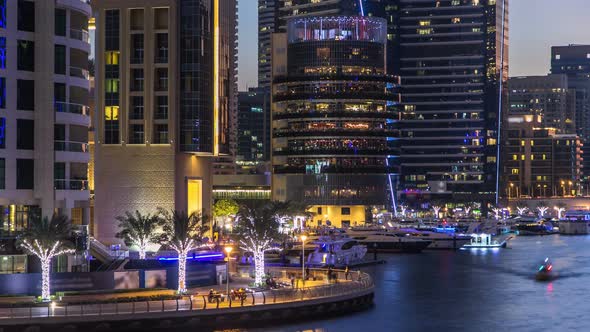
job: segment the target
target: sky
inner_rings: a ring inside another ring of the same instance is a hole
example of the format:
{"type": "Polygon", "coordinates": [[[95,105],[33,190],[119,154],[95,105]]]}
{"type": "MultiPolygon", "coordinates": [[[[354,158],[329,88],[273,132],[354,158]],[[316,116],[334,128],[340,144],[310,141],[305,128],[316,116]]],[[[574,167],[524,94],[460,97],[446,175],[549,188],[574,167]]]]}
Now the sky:
{"type": "MultiPolygon", "coordinates": [[[[550,53],[550,47],[559,45],[576,44],[590,44],[590,0],[510,0],[509,12],[510,10],[510,76],[543,75],[549,73],[550,53]]],[[[239,89],[241,91],[257,86],[257,0],[239,0],[239,32],[238,67],[239,89]]]]}

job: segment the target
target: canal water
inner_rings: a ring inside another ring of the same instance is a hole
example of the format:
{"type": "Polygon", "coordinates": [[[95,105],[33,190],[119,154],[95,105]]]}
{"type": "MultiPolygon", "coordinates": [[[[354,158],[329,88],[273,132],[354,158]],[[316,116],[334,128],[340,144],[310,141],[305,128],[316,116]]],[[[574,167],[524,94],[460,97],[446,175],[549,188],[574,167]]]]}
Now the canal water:
{"type": "Polygon", "coordinates": [[[590,236],[574,237],[552,235],[541,237],[516,237],[510,241],[509,248],[493,251],[475,250],[452,252],[427,252],[415,255],[380,255],[388,264],[363,268],[374,277],[376,285],[375,306],[369,310],[345,316],[266,328],[239,330],[250,332],[272,331],[297,332],[332,332],[349,331],[353,332],[386,331],[545,331],[590,331],[590,236]],[[545,257],[550,257],[559,278],[551,282],[536,282],[533,275],[545,257]]]}

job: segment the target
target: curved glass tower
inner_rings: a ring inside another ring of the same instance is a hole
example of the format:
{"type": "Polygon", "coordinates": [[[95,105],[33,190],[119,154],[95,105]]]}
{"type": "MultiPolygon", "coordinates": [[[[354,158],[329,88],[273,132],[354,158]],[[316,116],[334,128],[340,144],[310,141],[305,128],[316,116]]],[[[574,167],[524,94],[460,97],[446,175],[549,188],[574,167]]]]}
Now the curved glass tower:
{"type": "Polygon", "coordinates": [[[397,172],[397,159],[398,151],[396,146],[398,110],[397,78],[386,75],[386,21],[380,18],[349,16],[295,18],[288,22],[287,34],[274,36],[273,53],[273,191],[274,199],[302,202],[311,206],[315,224],[351,225],[364,223],[371,214],[369,207],[392,205],[394,201],[390,187],[397,172]]]}

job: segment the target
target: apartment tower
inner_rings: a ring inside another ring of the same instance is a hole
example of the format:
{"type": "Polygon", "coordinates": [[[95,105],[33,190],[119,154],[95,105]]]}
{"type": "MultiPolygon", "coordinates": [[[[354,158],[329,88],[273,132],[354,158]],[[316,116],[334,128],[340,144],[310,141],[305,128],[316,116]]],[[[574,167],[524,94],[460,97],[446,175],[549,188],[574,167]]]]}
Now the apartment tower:
{"type": "Polygon", "coordinates": [[[115,234],[118,230],[115,218],[127,211],[138,210],[145,213],[155,213],[157,207],[210,214],[214,158],[230,153],[230,137],[235,79],[235,46],[236,1],[216,0],[96,0],[94,4],[96,23],[96,102],[97,108],[95,162],[95,237],[106,243],[116,242],[115,234]]]}
{"type": "MultiPolygon", "coordinates": [[[[11,240],[27,227],[31,218],[49,217],[56,211],[71,218],[74,225],[87,225],[89,221],[88,165],[90,157],[88,151],[88,128],[90,121],[88,110],[89,78],[88,69],[88,56],[90,52],[88,25],[91,9],[87,2],[76,0],[59,0],[55,1],[39,0],[0,0],[0,237],[11,240]]],[[[0,273],[22,273],[27,271],[26,255],[10,244],[3,249],[12,254],[1,257],[0,273]]]]}

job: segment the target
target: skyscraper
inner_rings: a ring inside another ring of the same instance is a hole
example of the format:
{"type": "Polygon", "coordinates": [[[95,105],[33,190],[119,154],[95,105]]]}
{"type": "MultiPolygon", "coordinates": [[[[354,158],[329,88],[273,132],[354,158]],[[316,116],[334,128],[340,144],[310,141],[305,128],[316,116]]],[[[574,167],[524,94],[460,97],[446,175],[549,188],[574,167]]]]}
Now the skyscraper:
{"type": "Polygon", "coordinates": [[[258,163],[268,161],[270,157],[270,120],[264,110],[270,107],[270,99],[264,89],[260,88],[256,89],[252,88],[249,91],[239,92],[238,103],[238,141],[237,158],[238,162],[243,162],[258,163]]]}
{"type": "Polygon", "coordinates": [[[551,73],[556,74],[567,74],[569,87],[575,90],[576,106],[576,132],[581,137],[584,144],[583,151],[583,171],[584,187],[583,192],[588,192],[590,171],[590,69],[590,45],[570,45],[566,46],[556,46],[551,48],[551,73]]]}
{"type": "MultiPolygon", "coordinates": [[[[555,128],[558,134],[576,134],[575,90],[569,88],[567,76],[562,74],[553,74],[555,75],[518,77],[513,77],[509,79],[508,83],[509,105],[507,114],[507,118],[513,115],[536,115],[541,117],[541,126],[545,128],[555,128]]],[[[508,121],[505,126],[509,127],[512,122],[508,121]]]]}
{"type": "Polygon", "coordinates": [[[501,107],[506,101],[505,83],[508,77],[508,0],[475,0],[413,1],[399,2],[399,51],[403,109],[401,117],[401,199],[408,202],[428,200],[440,200],[458,202],[494,202],[499,184],[499,148],[501,107]]]}
{"type": "MultiPolygon", "coordinates": [[[[57,1],[12,1],[0,0],[0,238],[12,240],[6,248],[8,252],[17,253],[22,250],[12,247],[14,237],[27,228],[31,218],[44,216],[49,217],[56,211],[71,218],[74,225],[88,225],[89,219],[88,161],[88,128],[90,121],[88,110],[89,79],[88,66],[88,56],[90,52],[88,25],[91,9],[85,2],[57,1]]],[[[4,255],[0,273],[26,273],[26,255],[4,255]]]]}
{"type": "Polygon", "coordinates": [[[258,0],[258,87],[267,91],[270,91],[271,78],[271,51],[272,47],[271,42],[272,33],[277,32],[276,30],[278,23],[278,8],[279,0],[258,0]]]}
{"type": "Polygon", "coordinates": [[[386,74],[386,21],[380,18],[353,16],[310,17],[290,18],[286,34],[273,35],[273,156],[273,200],[301,202],[311,206],[311,211],[315,213],[314,224],[319,225],[349,226],[366,222],[372,207],[381,207],[393,204],[392,174],[397,174],[397,168],[389,162],[389,157],[397,155],[395,119],[399,116],[398,109],[397,79],[386,74]]]}
{"type": "Polygon", "coordinates": [[[96,17],[96,73],[97,109],[95,161],[95,235],[101,241],[114,243],[117,230],[115,217],[127,211],[139,210],[145,213],[153,213],[157,207],[209,214],[211,203],[213,158],[231,152],[231,112],[235,105],[235,39],[236,2],[231,0],[98,0],[93,3],[96,17]]]}

